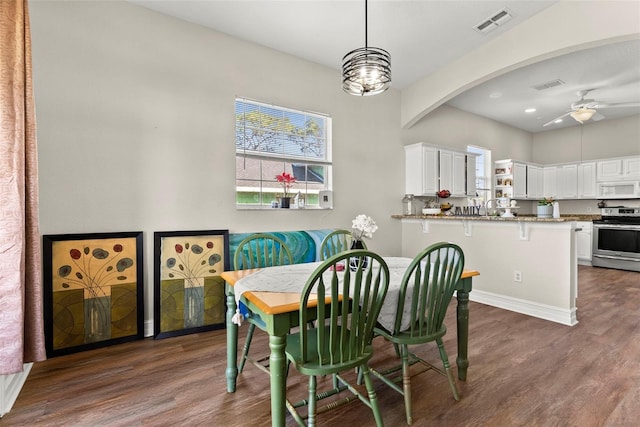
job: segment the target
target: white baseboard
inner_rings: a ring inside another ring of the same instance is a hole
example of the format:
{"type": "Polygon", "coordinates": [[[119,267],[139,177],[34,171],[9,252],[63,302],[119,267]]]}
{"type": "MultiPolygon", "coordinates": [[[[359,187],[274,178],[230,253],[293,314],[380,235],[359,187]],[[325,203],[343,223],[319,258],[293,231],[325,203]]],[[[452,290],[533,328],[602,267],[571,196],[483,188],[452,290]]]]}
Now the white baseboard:
{"type": "Polygon", "coordinates": [[[574,326],[578,323],[575,309],[569,310],[516,298],[491,293],[474,289],[469,295],[471,301],[477,302],[504,309],[570,326],[574,326]]]}
{"type": "Polygon", "coordinates": [[[7,375],[0,375],[0,418],[9,412],[16,400],[24,384],[33,365],[33,363],[28,363],[23,365],[23,371],[19,373],[7,375]]]}
{"type": "Polygon", "coordinates": [[[144,322],[144,337],[152,337],[154,334],[154,324],[153,320],[147,320],[145,321],[144,322]]]}

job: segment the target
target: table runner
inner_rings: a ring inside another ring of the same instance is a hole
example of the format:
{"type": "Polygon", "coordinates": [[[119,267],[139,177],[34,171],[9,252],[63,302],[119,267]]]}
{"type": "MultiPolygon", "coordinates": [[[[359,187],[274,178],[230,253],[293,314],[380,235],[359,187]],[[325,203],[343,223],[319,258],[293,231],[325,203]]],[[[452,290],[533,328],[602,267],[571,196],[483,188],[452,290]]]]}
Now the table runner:
{"type": "MultiPolygon", "coordinates": [[[[247,291],[266,292],[282,292],[301,293],[308,279],[321,262],[297,264],[283,266],[279,266],[262,269],[253,274],[238,280],[234,286],[235,301],[239,308],[242,294],[247,291]]],[[[383,257],[389,268],[390,277],[389,286],[378,320],[381,325],[387,329],[392,330],[394,325],[400,287],[403,276],[412,259],[401,257],[383,257]]],[[[238,310],[233,317],[233,322],[240,325],[243,319],[238,310]]],[[[407,329],[409,321],[409,316],[403,316],[402,329],[407,329]]],[[[409,312],[411,306],[409,301],[405,306],[405,314],[409,312]]],[[[338,273],[341,278],[344,273],[338,273]]]]}

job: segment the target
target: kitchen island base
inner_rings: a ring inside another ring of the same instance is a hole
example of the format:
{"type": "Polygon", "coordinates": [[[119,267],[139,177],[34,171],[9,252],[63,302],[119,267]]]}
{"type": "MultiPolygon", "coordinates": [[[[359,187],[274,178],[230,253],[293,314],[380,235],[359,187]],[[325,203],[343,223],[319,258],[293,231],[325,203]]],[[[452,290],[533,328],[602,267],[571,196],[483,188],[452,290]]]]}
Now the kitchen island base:
{"type": "Polygon", "coordinates": [[[470,295],[471,301],[477,302],[517,312],[570,326],[578,324],[576,302],[577,286],[576,221],[496,221],[440,219],[402,219],[402,256],[410,257],[435,241],[448,241],[458,244],[465,252],[465,266],[482,270],[482,275],[474,280],[474,290],[470,295]]]}

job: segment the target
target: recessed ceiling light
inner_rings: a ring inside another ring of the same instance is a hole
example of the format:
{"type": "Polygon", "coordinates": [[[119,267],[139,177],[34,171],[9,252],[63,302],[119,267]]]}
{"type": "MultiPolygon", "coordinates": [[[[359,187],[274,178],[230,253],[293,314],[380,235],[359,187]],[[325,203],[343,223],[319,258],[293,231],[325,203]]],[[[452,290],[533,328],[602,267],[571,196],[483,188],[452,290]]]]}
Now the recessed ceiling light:
{"type": "Polygon", "coordinates": [[[536,108],[527,108],[526,110],[525,108],[525,113],[532,113],[536,111],[536,108]]]}
{"type": "Polygon", "coordinates": [[[489,96],[490,98],[495,99],[502,97],[502,93],[500,92],[491,92],[489,96]]]}

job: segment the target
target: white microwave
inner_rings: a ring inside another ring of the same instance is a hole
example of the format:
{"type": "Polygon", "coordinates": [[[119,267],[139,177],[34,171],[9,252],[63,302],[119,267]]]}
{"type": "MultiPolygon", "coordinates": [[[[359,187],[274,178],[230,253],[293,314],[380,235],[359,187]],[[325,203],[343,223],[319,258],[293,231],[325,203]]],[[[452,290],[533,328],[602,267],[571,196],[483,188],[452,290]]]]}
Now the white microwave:
{"type": "Polygon", "coordinates": [[[604,199],[617,199],[636,198],[640,198],[640,181],[634,181],[604,182],[597,183],[597,198],[604,199]]]}

